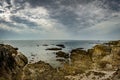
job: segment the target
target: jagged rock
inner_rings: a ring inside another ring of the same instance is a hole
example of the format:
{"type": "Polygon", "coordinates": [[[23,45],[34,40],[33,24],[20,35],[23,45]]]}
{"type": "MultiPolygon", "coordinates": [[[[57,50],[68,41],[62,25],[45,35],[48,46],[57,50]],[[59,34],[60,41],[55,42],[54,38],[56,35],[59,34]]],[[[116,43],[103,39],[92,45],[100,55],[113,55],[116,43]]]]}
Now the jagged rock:
{"type": "Polygon", "coordinates": [[[69,54],[62,51],[58,51],[60,52],[56,52],[57,57],[60,57],[69,58],[69,54]]]}
{"type": "Polygon", "coordinates": [[[20,80],[20,76],[22,69],[28,62],[27,58],[22,54],[17,52],[17,49],[12,47],[13,46],[8,45],[0,44],[0,79],[2,76],[2,78],[6,80],[6,79],[9,80],[17,80],[15,79],[20,80]]]}

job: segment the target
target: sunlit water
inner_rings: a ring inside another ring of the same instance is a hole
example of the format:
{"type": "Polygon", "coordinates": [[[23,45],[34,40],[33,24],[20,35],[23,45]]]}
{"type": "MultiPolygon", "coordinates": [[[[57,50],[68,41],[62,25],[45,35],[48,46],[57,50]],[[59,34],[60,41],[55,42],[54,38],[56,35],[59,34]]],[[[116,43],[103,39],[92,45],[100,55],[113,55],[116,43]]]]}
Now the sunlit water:
{"type": "Polygon", "coordinates": [[[54,67],[56,67],[60,65],[61,63],[55,60],[57,59],[55,53],[55,51],[45,50],[48,48],[57,47],[59,47],[55,45],[60,44],[64,44],[65,46],[66,47],[61,50],[67,53],[69,53],[72,49],[79,48],[84,48],[86,50],[90,48],[96,44],[98,44],[106,42],[107,41],[103,41],[87,40],[0,40],[0,44],[4,44],[2,43],[12,45],[14,47],[20,48],[19,49],[18,51],[23,53],[28,59],[30,63],[31,61],[34,62],[41,61],[39,60],[46,62],[50,64],[54,67]],[[44,46],[42,45],[46,44],[49,46],[44,46]]]}

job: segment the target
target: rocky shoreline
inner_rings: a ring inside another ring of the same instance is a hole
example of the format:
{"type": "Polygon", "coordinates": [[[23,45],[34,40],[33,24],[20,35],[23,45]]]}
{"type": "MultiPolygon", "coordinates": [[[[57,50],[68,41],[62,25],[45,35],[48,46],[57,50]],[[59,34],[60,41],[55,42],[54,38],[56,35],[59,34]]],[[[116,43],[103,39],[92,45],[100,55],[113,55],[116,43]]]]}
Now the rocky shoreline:
{"type": "MultiPolygon", "coordinates": [[[[18,49],[13,47],[9,45],[0,44],[0,80],[120,80],[120,40],[116,41],[111,41],[107,43],[96,45],[92,48],[87,50],[88,51],[79,48],[71,50],[70,55],[66,54],[65,53],[65,52],[60,51],[56,53],[57,57],[62,57],[66,59],[70,58],[69,59],[71,60],[66,61],[64,60],[62,61],[63,65],[62,67],[54,68],[49,64],[42,61],[41,61],[34,63],[28,64],[28,59],[21,53],[17,51],[18,49]]],[[[61,45],[59,45],[57,46],[61,46],[61,45]]],[[[63,47],[63,44],[62,46],[63,47]]]]}

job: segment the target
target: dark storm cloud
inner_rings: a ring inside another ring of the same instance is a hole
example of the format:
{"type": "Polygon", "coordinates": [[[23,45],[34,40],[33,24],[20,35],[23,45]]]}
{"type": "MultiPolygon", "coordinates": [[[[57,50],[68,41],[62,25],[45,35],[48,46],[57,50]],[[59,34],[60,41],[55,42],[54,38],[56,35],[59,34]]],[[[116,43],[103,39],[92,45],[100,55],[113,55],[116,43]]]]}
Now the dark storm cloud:
{"type": "MultiPolygon", "coordinates": [[[[108,14],[109,14],[109,12],[117,12],[120,11],[120,5],[119,5],[120,4],[120,0],[35,0],[33,1],[33,0],[27,0],[27,2],[29,2],[34,9],[34,7],[42,6],[48,9],[50,13],[51,18],[57,19],[60,23],[64,24],[66,26],[66,29],[68,29],[68,31],[75,31],[76,30],[77,31],[78,29],[83,29],[94,25],[94,23],[90,23],[90,22],[88,22],[88,19],[91,19],[95,21],[95,24],[96,22],[102,22],[102,21],[108,20],[110,18],[114,16],[108,15],[105,14],[105,18],[101,18],[101,19],[96,19],[96,15],[93,15],[93,17],[90,16],[91,14],[88,13],[88,14],[85,14],[85,15],[83,14],[83,16],[79,18],[79,16],[75,14],[74,10],[67,9],[70,7],[70,8],[75,9],[78,5],[81,5],[86,7],[89,4],[91,3],[92,4],[95,5],[95,7],[98,7],[98,8],[105,9],[106,12],[108,12],[108,14]],[[79,18],[79,20],[76,20],[76,18],[79,18]],[[97,2],[93,4],[93,2],[97,2]],[[62,8],[63,7],[63,8],[62,8]]],[[[92,13],[92,10],[95,10],[90,8],[92,13]]],[[[80,13],[82,13],[80,12],[80,13]]],[[[89,7],[88,7],[89,8],[89,7]]],[[[89,10],[89,9],[88,9],[89,10]]],[[[103,14],[104,14],[104,13],[103,14]]]]}
{"type": "Polygon", "coordinates": [[[107,8],[111,9],[111,10],[115,10],[116,11],[120,10],[120,6],[119,3],[120,5],[120,0],[26,0],[26,2],[30,3],[32,7],[43,6],[48,8],[52,8],[56,9],[59,8],[60,5],[68,6],[72,6],[75,7],[77,5],[82,4],[82,5],[90,3],[96,1],[99,3],[97,4],[96,5],[103,8],[105,8],[107,7],[105,6],[109,6],[107,8]]]}
{"type": "MultiPolygon", "coordinates": [[[[22,13],[22,15],[20,14],[15,15],[11,15],[10,19],[12,22],[2,20],[0,21],[5,25],[19,29],[24,28],[19,26],[24,25],[30,28],[32,28],[43,30],[40,28],[41,24],[47,23],[48,25],[50,24],[48,23],[53,24],[55,23],[56,20],[56,25],[58,22],[58,26],[54,26],[56,29],[64,29],[67,34],[74,36],[79,33],[80,33],[84,36],[86,34],[90,34],[91,35],[95,33],[95,34],[98,32],[94,32],[88,31],[89,33],[83,32],[82,34],[82,31],[90,28],[98,24],[103,22],[108,21],[117,17],[120,17],[120,0],[6,0],[7,4],[9,4],[9,5],[5,7],[11,10],[9,11],[13,14],[15,14],[18,12],[22,13]],[[44,11],[43,14],[45,13],[49,14],[44,16],[41,16],[39,9],[44,11]],[[39,29],[38,28],[38,24],[36,24],[40,22],[36,21],[39,20],[41,19],[44,21],[39,23],[42,23],[39,25],[39,29]],[[22,18],[21,16],[29,17],[29,18],[34,20],[33,22],[31,21],[27,18],[22,18]],[[38,14],[36,11],[33,10],[37,9],[38,10],[38,14]],[[27,7],[30,10],[32,11],[27,11],[27,7]],[[58,28],[59,25],[59,23],[61,28],[58,28]],[[18,24],[16,25],[11,22],[18,24]],[[47,16],[47,20],[45,17],[47,16]],[[55,22],[53,23],[50,22],[55,22]],[[26,4],[27,3],[29,4],[26,4]],[[33,17],[34,16],[36,17],[33,17]]],[[[111,29],[113,30],[109,32],[105,35],[109,35],[109,34],[113,36],[114,35],[119,36],[119,30],[118,32],[119,26],[116,27],[111,29]]],[[[42,25],[42,28],[48,29],[46,25],[42,25]]],[[[4,13],[4,11],[0,10],[0,14],[4,13]]],[[[109,27],[108,27],[104,29],[107,29],[107,31],[109,27]]],[[[3,6],[4,5],[0,3],[0,5],[1,5],[3,6]]],[[[5,33],[5,31],[1,32],[4,33],[5,33]]],[[[95,29],[97,29],[96,27],[95,29]]],[[[49,30],[49,27],[48,28],[49,30]]]]}

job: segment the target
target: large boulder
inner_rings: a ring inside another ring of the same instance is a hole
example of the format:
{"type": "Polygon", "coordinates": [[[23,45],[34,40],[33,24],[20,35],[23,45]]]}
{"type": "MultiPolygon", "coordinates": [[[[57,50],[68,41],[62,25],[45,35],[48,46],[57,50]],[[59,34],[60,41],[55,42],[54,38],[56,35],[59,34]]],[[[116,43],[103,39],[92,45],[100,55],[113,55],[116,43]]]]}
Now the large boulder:
{"type": "Polygon", "coordinates": [[[93,47],[93,56],[105,56],[110,54],[111,52],[111,47],[103,45],[104,44],[99,44],[101,45],[97,45],[93,47]]]}
{"type": "Polygon", "coordinates": [[[28,62],[27,58],[21,53],[17,52],[17,48],[15,48],[9,45],[0,44],[0,79],[14,80],[18,79],[16,80],[20,80],[20,76],[22,69],[28,62]]]}
{"type": "Polygon", "coordinates": [[[80,60],[84,59],[84,58],[87,54],[88,53],[84,50],[77,48],[78,49],[73,49],[71,52],[71,53],[70,57],[72,61],[77,60],[75,61],[80,60]]]}

